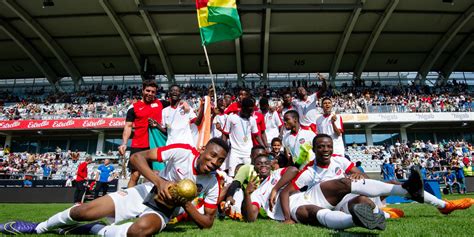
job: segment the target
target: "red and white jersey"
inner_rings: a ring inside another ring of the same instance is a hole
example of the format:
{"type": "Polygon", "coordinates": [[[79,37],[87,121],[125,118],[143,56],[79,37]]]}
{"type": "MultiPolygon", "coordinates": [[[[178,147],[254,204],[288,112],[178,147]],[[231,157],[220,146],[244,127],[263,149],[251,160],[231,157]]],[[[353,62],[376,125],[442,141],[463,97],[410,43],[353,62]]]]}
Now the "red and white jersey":
{"type": "Polygon", "coordinates": [[[350,171],[354,167],[354,163],[353,163],[345,158],[338,155],[332,155],[329,166],[320,166],[316,164],[316,159],[306,165],[297,175],[292,181],[292,185],[298,190],[308,185],[308,189],[315,185],[320,183],[324,181],[337,179],[344,178],[350,171]]]}
{"type": "Polygon", "coordinates": [[[299,121],[301,125],[305,126],[309,126],[316,123],[316,119],[319,113],[318,114],[317,107],[317,93],[315,93],[307,96],[306,102],[298,99],[294,99],[292,103],[293,106],[298,113],[299,115],[299,121]]]}
{"type": "Polygon", "coordinates": [[[260,209],[260,208],[264,209],[268,217],[274,220],[285,220],[278,200],[277,204],[272,211],[269,206],[269,199],[271,192],[273,188],[281,178],[285,172],[286,172],[287,168],[282,168],[274,171],[264,180],[263,180],[259,186],[251,195],[251,200],[252,204],[256,206],[260,209]]]}
{"type": "Polygon", "coordinates": [[[257,125],[255,118],[251,117],[249,119],[245,119],[236,114],[230,114],[227,118],[224,128],[224,133],[229,135],[231,146],[231,154],[241,157],[249,157],[253,146],[252,141],[252,136],[257,135],[259,131],[257,125]]]}
{"type": "Polygon", "coordinates": [[[279,136],[280,132],[280,127],[284,124],[279,116],[278,112],[274,111],[272,112],[268,112],[264,114],[264,119],[266,128],[265,133],[267,138],[267,142],[271,144],[272,139],[279,136]]]}
{"type": "MultiPolygon", "coordinates": [[[[299,156],[300,152],[300,148],[303,144],[307,144],[312,145],[313,140],[316,135],[315,133],[309,130],[305,130],[300,128],[298,132],[296,134],[291,132],[286,133],[283,138],[282,140],[283,144],[283,147],[288,150],[293,158],[294,159],[299,156]]],[[[314,160],[314,153],[310,151],[310,160],[314,160]]]]}
{"type": "Polygon", "coordinates": [[[333,116],[331,115],[327,115],[327,116],[323,114],[317,118],[316,123],[317,128],[319,134],[325,134],[330,135],[333,141],[333,154],[338,154],[336,155],[344,156],[344,143],[342,134],[344,129],[343,127],[343,123],[342,118],[340,115],[336,115],[337,119],[336,118],[335,124],[338,129],[340,129],[341,133],[338,137],[334,131],[334,130],[331,118],[333,116]]]}
{"type": "Polygon", "coordinates": [[[157,162],[166,162],[166,167],[160,174],[161,177],[169,181],[177,182],[184,179],[189,179],[195,182],[198,188],[198,196],[204,197],[204,205],[208,208],[217,208],[217,203],[220,192],[220,187],[218,184],[218,179],[216,171],[209,174],[197,174],[196,161],[199,156],[199,152],[188,144],[173,144],[158,148],[157,149],[157,162]]]}
{"type": "Polygon", "coordinates": [[[222,135],[222,132],[217,129],[216,124],[219,124],[222,130],[223,128],[224,130],[225,123],[228,115],[224,114],[219,114],[215,116],[212,123],[212,132],[211,136],[214,137],[219,137],[219,139],[222,135]]]}
{"type": "Polygon", "coordinates": [[[168,106],[162,110],[162,115],[163,125],[167,130],[167,145],[178,143],[182,143],[189,144],[194,147],[195,145],[193,133],[192,134],[190,123],[194,122],[197,116],[192,110],[187,113],[185,113],[184,109],[180,106],[176,107],[168,106]]]}

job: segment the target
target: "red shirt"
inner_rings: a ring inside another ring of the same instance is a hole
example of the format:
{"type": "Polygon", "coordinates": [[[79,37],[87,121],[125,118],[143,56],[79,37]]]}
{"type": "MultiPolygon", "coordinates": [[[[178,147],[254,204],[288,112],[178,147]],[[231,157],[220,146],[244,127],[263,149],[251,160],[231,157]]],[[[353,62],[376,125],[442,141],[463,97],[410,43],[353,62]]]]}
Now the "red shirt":
{"type": "MultiPolygon", "coordinates": [[[[256,120],[258,130],[259,130],[258,134],[262,134],[263,133],[261,132],[266,130],[265,120],[263,114],[259,112],[255,111],[253,115],[253,116],[256,120]]],[[[259,145],[256,139],[256,136],[252,136],[252,140],[254,145],[259,145]]]]}
{"type": "Polygon", "coordinates": [[[147,104],[140,100],[132,105],[127,114],[126,122],[134,122],[134,135],[132,141],[131,148],[149,148],[148,123],[148,118],[152,118],[161,124],[162,122],[162,112],[163,106],[160,100],[156,99],[156,100],[149,104],[147,104]]]}
{"type": "Polygon", "coordinates": [[[76,179],[75,180],[79,182],[79,181],[83,181],[87,179],[88,172],[87,171],[87,167],[88,163],[86,162],[82,162],[78,167],[78,168],[76,175],[76,179]]]}

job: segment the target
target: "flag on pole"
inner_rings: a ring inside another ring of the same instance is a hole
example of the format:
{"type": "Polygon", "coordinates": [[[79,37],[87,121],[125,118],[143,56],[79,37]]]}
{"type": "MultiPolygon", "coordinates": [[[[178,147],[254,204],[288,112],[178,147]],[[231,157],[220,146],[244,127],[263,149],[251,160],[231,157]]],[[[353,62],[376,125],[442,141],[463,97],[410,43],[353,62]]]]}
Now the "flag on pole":
{"type": "Polygon", "coordinates": [[[238,38],[242,33],[242,29],[237,9],[236,0],[196,0],[196,4],[198,21],[202,43],[204,45],[227,40],[232,40],[238,38]]]}

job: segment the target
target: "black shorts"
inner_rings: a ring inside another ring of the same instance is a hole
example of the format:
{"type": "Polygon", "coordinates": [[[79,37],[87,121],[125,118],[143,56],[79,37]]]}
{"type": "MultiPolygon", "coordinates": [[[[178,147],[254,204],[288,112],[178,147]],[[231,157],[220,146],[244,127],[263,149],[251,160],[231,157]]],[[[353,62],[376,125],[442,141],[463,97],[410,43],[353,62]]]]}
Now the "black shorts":
{"type": "MultiPolygon", "coordinates": [[[[130,157],[135,153],[147,150],[149,150],[148,146],[147,148],[131,148],[130,151],[131,151],[130,153],[130,157]]],[[[129,158],[127,165],[127,170],[128,168],[129,172],[132,172],[136,170],[132,167],[132,166],[130,162],[130,160],[129,158]]],[[[151,164],[150,165],[149,163],[150,167],[152,167],[151,164]]]]}

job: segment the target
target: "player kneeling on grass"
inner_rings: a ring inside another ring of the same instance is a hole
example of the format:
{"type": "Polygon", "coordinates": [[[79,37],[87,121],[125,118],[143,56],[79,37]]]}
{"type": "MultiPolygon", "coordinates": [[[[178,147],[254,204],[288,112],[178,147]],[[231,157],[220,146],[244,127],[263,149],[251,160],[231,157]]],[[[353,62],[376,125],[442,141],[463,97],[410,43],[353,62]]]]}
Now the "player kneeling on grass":
{"type": "Polygon", "coordinates": [[[212,227],[217,208],[217,202],[219,195],[219,187],[215,172],[225,160],[230,147],[224,141],[218,138],[213,138],[199,151],[186,144],[175,144],[159,148],[136,153],[131,158],[132,164],[149,182],[104,196],[91,202],[70,208],[53,216],[46,221],[39,223],[17,221],[0,224],[0,232],[7,234],[39,234],[54,230],[59,227],[76,224],[81,221],[94,221],[103,218],[112,218],[114,225],[105,226],[99,222],[73,226],[67,234],[93,234],[105,236],[149,236],[163,230],[170,219],[176,214],[181,206],[200,228],[208,228],[212,227]],[[204,214],[200,214],[188,199],[175,194],[194,190],[188,183],[188,188],[174,190],[176,183],[185,179],[189,179],[197,185],[197,194],[204,197],[204,214]],[[167,162],[165,170],[158,176],[149,168],[147,161],[167,162]],[[138,217],[135,221],[118,225],[114,224],[138,217]]]}

